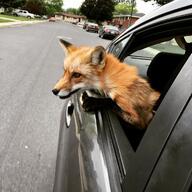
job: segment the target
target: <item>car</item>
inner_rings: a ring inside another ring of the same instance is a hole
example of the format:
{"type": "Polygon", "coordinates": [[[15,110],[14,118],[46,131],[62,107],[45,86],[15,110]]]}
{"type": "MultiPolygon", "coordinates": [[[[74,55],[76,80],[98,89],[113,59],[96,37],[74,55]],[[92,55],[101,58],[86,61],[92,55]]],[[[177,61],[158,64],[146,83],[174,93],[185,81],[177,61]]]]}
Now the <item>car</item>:
{"type": "MultiPolygon", "coordinates": [[[[192,118],[192,18],[192,4],[191,0],[175,0],[146,15],[140,19],[133,25],[113,40],[107,47],[107,51],[113,54],[123,62],[138,67],[138,71],[140,75],[148,80],[153,88],[161,92],[161,96],[154,109],[154,116],[146,130],[133,129],[130,125],[119,118],[110,109],[103,109],[90,113],[85,112],[81,106],[82,101],[81,97],[85,90],[77,92],[65,101],[61,116],[57,158],[54,188],[54,192],[68,191],[73,192],[79,191],[100,192],[191,192],[192,190],[192,118]]],[[[100,91],[94,90],[103,97],[106,95],[100,91]]],[[[94,96],[92,90],[86,90],[87,93],[94,96]]]]}
{"type": "Polygon", "coordinates": [[[69,22],[72,24],[77,25],[78,21],[77,20],[73,20],[69,22]]]}
{"type": "Polygon", "coordinates": [[[99,29],[98,34],[99,32],[99,37],[104,38],[112,38],[112,39],[119,35],[120,32],[119,31],[118,27],[110,25],[107,25],[103,26],[99,29]]]}
{"type": "Polygon", "coordinates": [[[43,15],[42,18],[43,19],[48,19],[48,16],[47,15],[43,15]]]}
{"type": "Polygon", "coordinates": [[[50,22],[55,22],[56,20],[56,18],[55,17],[51,17],[47,20],[50,22]]]}
{"type": "Polygon", "coordinates": [[[83,29],[86,29],[86,27],[89,22],[90,21],[85,20],[83,23],[83,29]]]}
{"type": "Polygon", "coordinates": [[[98,24],[90,22],[88,22],[87,24],[86,22],[85,30],[88,32],[93,31],[91,32],[96,32],[97,33],[99,29],[99,28],[98,24]]]}
{"type": "Polygon", "coordinates": [[[35,14],[34,17],[39,19],[43,17],[37,14],[35,14]]]}
{"type": "Polygon", "coordinates": [[[78,22],[77,25],[78,27],[83,28],[84,24],[83,22],[78,22]]]}
{"type": "Polygon", "coordinates": [[[33,19],[31,18],[35,18],[35,15],[31,13],[30,14],[27,10],[15,9],[17,10],[13,11],[13,15],[17,16],[21,16],[29,18],[33,19]]]}

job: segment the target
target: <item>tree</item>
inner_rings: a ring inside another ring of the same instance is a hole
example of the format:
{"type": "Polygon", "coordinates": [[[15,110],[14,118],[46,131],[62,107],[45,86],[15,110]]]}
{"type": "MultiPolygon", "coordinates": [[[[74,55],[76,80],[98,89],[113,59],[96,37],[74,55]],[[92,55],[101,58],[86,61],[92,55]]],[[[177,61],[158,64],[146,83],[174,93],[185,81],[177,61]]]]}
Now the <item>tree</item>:
{"type": "Polygon", "coordinates": [[[20,7],[20,8],[24,6],[26,2],[26,0],[0,0],[0,7],[9,8],[16,8],[20,7]]]}
{"type": "Polygon", "coordinates": [[[150,1],[154,1],[158,4],[160,5],[164,5],[174,0],[143,0],[146,2],[150,1]]]}
{"type": "Polygon", "coordinates": [[[81,6],[80,9],[81,13],[87,17],[87,18],[91,20],[95,20],[98,23],[107,20],[111,20],[113,16],[113,13],[115,4],[113,0],[85,0],[81,6]]]}
{"type": "Polygon", "coordinates": [[[25,4],[24,8],[30,12],[38,15],[44,15],[46,13],[46,9],[45,5],[44,0],[27,0],[26,4],[25,4]]]}
{"type": "Polygon", "coordinates": [[[9,8],[22,8],[27,10],[35,14],[41,15],[46,14],[50,15],[54,15],[55,12],[59,12],[63,11],[62,8],[63,4],[63,0],[0,0],[0,7],[9,8]]]}
{"type": "Polygon", "coordinates": [[[19,8],[20,7],[21,8],[25,5],[27,0],[13,0],[12,2],[12,6],[11,7],[15,8],[19,8]]]}
{"type": "Polygon", "coordinates": [[[10,5],[12,1],[10,0],[0,0],[0,7],[2,7],[6,8],[10,7],[10,5]]]}
{"type": "Polygon", "coordinates": [[[119,3],[115,6],[115,10],[114,14],[125,14],[123,15],[127,14],[131,14],[131,12],[134,13],[138,12],[137,11],[136,6],[135,8],[136,4],[133,4],[133,12],[132,9],[132,4],[126,3],[119,3]]]}
{"type": "Polygon", "coordinates": [[[63,4],[63,0],[46,0],[46,4],[45,2],[46,6],[46,11],[48,15],[54,15],[55,12],[60,12],[64,10],[62,8],[63,4]]]}
{"type": "Polygon", "coordinates": [[[81,15],[81,13],[79,9],[73,8],[69,8],[64,11],[67,13],[78,15],[81,15]]]}

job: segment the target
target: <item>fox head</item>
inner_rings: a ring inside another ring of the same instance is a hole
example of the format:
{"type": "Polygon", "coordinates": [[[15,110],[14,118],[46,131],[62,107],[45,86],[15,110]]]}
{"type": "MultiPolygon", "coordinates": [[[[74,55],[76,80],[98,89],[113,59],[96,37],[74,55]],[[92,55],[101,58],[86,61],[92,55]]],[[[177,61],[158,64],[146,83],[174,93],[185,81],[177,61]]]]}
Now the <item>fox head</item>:
{"type": "Polygon", "coordinates": [[[91,88],[95,88],[99,89],[100,87],[100,83],[99,78],[105,65],[105,61],[106,53],[105,49],[101,46],[92,47],[78,47],[60,38],[59,40],[62,48],[63,48],[65,53],[64,66],[64,71],[62,76],[58,81],[54,87],[55,88],[51,91],[56,95],[58,96],[62,99],[68,98],[69,96],[79,90],[84,88],[87,89],[91,88]]]}

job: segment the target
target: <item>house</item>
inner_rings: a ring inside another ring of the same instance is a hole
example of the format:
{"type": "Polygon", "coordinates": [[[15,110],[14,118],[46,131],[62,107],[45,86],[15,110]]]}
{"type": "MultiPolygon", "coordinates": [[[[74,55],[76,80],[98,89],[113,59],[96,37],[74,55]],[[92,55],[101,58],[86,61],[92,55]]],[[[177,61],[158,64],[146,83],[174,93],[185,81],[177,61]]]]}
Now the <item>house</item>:
{"type": "Polygon", "coordinates": [[[129,15],[114,15],[111,23],[114,25],[124,28],[126,28],[130,26],[136,22],[140,17],[144,16],[144,14],[142,13],[136,13],[132,15],[128,14],[129,15]]]}
{"type": "Polygon", "coordinates": [[[4,13],[5,12],[5,8],[1,7],[0,8],[0,13],[4,13]]]}
{"type": "Polygon", "coordinates": [[[67,22],[74,23],[82,22],[86,20],[86,17],[81,15],[77,15],[65,13],[56,13],[55,16],[55,18],[59,20],[63,20],[67,22]]]}

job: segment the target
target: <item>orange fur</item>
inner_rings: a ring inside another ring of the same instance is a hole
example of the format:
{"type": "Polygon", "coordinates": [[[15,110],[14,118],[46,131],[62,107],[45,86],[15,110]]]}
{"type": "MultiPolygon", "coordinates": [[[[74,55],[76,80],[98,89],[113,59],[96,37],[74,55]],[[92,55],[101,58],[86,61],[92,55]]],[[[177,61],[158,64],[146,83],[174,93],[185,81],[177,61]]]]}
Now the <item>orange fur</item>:
{"type": "Polygon", "coordinates": [[[65,45],[65,41],[62,40],[62,45],[65,46],[65,52],[68,51],[67,56],[64,63],[64,67],[65,71],[63,76],[54,87],[59,91],[63,90],[66,93],[71,92],[76,89],[83,88],[94,88],[103,90],[111,99],[115,101],[122,111],[121,116],[124,120],[130,123],[139,128],[146,128],[150,121],[152,117],[153,107],[159,97],[159,93],[152,89],[147,81],[139,76],[136,67],[130,66],[121,62],[115,57],[111,54],[107,54],[103,48],[99,46],[94,48],[85,47],[81,47],[77,48],[76,46],[67,44],[67,46],[65,45]]]}

